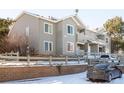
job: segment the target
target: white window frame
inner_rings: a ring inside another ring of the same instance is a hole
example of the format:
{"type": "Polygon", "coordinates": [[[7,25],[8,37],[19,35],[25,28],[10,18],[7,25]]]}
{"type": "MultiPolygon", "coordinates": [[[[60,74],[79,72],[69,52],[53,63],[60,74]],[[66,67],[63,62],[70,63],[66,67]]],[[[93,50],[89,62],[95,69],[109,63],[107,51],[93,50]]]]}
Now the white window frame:
{"type": "Polygon", "coordinates": [[[67,42],[67,44],[66,48],[67,52],[74,52],[74,44],[73,42],[67,42]],[[73,47],[73,50],[71,51],[68,50],[68,43],[72,44],[73,45],[72,49],[73,47]]]}
{"type": "Polygon", "coordinates": [[[28,38],[30,34],[30,30],[29,32],[30,29],[28,25],[25,29],[26,33],[25,33],[28,38]]]}
{"type": "Polygon", "coordinates": [[[66,29],[67,35],[70,35],[74,36],[75,30],[74,26],[70,24],[66,24],[66,29]],[[73,31],[72,35],[71,33],[68,33],[68,26],[72,27],[73,31]]]}
{"type": "Polygon", "coordinates": [[[53,51],[53,41],[49,41],[49,45],[51,42],[51,50],[50,50],[50,46],[48,46],[50,52],[51,51],[53,51]]]}
{"type": "Polygon", "coordinates": [[[53,32],[53,24],[46,22],[44,22],[44,33],[49,34],[51,34],[52,36],[53,32]],[[45,32],[45,24],[48,24],[48,32],[45,32]],[[49,30],[49,26],[51,26],[51,33],[49,30]]]}
{"type": "Polygon", "coordinates": [[[45,39],[44,44],[44,51],[51,52],[53,51],[53,41],[46,41],[45,39]],[[45,42],[49,43],[48,44],[48,50],[45,50],[45,42]],[[51,44],[51,51],[50,48],[50,42],[51,44]]]}

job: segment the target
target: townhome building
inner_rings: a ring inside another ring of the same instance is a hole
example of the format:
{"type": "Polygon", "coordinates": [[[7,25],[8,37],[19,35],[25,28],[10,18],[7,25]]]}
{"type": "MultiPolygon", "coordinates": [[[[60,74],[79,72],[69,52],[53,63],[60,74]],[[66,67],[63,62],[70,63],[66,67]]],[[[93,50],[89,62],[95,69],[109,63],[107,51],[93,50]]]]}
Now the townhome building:
{"type": "Polygon", "coordinates": [[[78,16],[76,15],[69,16],[61,19],[56,19],[52,17],[47,18],[36,14],[34,14],[27,12],[23,11],[15,20],[15,22],[11,28],[11,29],[8,35],[10,38],[14,38],[15,39],[19,38],[19,43],[21,39],[28,36],[29,46],[34,48],[37,52],[38,54],[55,55],[80,55],[84,53],[85,52],[93,52],[97,53],[101,52],[105,52],[109,53],[110,51],[110,40],[106,32],[105,31],[95,30],[91,30],[87,29],[87,28],[78,16]]]}

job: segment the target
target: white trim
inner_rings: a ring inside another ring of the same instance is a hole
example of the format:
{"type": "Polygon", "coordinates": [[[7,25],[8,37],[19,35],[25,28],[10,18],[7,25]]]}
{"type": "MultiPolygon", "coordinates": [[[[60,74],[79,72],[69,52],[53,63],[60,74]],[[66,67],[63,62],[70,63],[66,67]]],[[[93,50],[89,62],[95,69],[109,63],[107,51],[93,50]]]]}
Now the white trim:
{"type": "Polygon", "coordinates": [[[85,28],[86,26],[84,25],[84,23],[82,22],[82,20],[80,20],[80,18],[78,16],[75,16],[75,15],[70,15],[70,16],[65,17],[59,20],[57,22],[59,22],[68,19],[68,18],[72,18],[73,21],[75,22],[78,26],[85,28]],[[79,19],[80,22],[79,23],[77,19],[79,19]],[[77,19],[74,18],[77,17],[77,19]]]}
{"type": "Polygon", "coordinates": [[[78,44],[85,45],[85,43],[79,42],[76,43],[78,44]]]}
{"type": "MultiPolygon", "coordinates": [[[[53,51],[53,41],[49,41],[50,44],[51,42],[51,51],[53,51]]],[[[49,46],[49,50],[50,52],[50,48],[49,46]]]]}
{"type": "Polygon", "coordinates": [[[47,42],[48,43],[48,47],[49,47],[49,45],[49,41],[44,40],[43,44],[44,48],[43,48],[46,53],[46,51],[48,52],[49,51],[49,48],[48,49],[48,50],[46,50],[45,49],[45,42],[47,42]]]}
{"type": "Polygon", "coordinates": [[[44,33],[52,35],[53,33],[53,24],[46,22],[44,22],[44,33]],[[45,32],[45,24],[48,24],[48,32],[45,32]],[[51,26],[51,34],[49,31],[49,26],[51,26]]]}
{"type": "Polygon", "coordinates": [[[70,24],[66,24],[66,31],[67,35],[74,36],[75,34],[75,27],[74,26],[70,24]],[[68,26],[72,27],[73,31],[72,35],[71,33],[68,33],[68,26]]]}
{"type": "Polygon", "coordinates": [[[53,41],[50,41],[44,40],[43,46],[44,48],[45,53],[46,52],[52,52],[53,50],[53,41]],[[45,42],[49,43],[48,44],[48,50],[45,50],[45,42]],[[51,42],[51,51],[50,50],[50,46],[49,45],[51,42]]]}
{"type": "Polygon", "coordinates": [[[71,18],[75,15],[69,15],[71,16],[67,16],[63,18],[58,20],[57,22],[60,22],[65,20],[69,18],[71,18]]]}
{"type": "Polygon", "coordinates": [[[82,26],[78,23],[80,22],[76,22],[78,21],[73,17],[71,17],[75,22],[78,26],[82,26]]]}
{"type": "Polygon", "coordinates": [[[77,17],[77,20],[78,18],[82,26],[83,25],[85,29],[86,27],[86,26],[82,20],[79,16],[74,16],[77,17]]]}
{"type": "Polygon", "coordinates": [[[74,52],[74,42],[70,42],[68,41],[66,45],[66,51],[69,52],[74,52]],[[72,44],[73,46],[73,50],[72,51],[68,51],[68,43],[72,44]]]}
{"type": "Polygon", "coordinates": [[[26,26],[25,30],[27,38],[28,36],[29,38],[30,32],[30,27],[28,26],[26,26]]]}

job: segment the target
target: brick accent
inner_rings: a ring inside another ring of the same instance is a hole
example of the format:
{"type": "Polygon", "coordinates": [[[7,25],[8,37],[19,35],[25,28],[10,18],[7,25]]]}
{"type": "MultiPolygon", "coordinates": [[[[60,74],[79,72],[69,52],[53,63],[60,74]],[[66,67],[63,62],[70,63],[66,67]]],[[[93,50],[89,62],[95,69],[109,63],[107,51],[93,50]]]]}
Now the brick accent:
{"type": "Polygon", "coordinates": [[[15,80],[28,79],[41,77],[54,76],[67,74],[71,74],[76,73],[83,72],[87,69],[87,65],[76,65],[72,66],[59,66],[61,67],[55,66],[40,66],[24,67],[0,67],[0,79],[1,83],[3,81],[15,80]]]}
{"type": "Polygon", "coordinates": [[[71,66],[62,66],[60,71],[62,72],[60,74],[62,75],[67,74],[71,74],[76,73],[83,72],[87,70],[87,65],[75,65],[71,66]]]}

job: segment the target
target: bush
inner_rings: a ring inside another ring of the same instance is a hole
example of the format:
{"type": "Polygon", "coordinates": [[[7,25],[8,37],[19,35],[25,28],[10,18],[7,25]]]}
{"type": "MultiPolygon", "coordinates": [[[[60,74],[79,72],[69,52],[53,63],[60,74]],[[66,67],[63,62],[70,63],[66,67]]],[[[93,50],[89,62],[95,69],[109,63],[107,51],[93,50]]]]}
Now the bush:
{"type": "MultiPolygon", "coordinates": [[[[27,55],[27,42],[26,38],[22,37],[16,37],[16,39],[15,39],[11,37],[5,36],[7,37],[2,38],[0,41],[0,53],[4,53],[8,52],[8,53],[12,51],[15,52],[19,52],[20,55],[25,56],[27,55]]],[[[38,53],[37,52],[33,47],[30,47],[29,52],[30,55],[34,55],[38,53]]]]}

